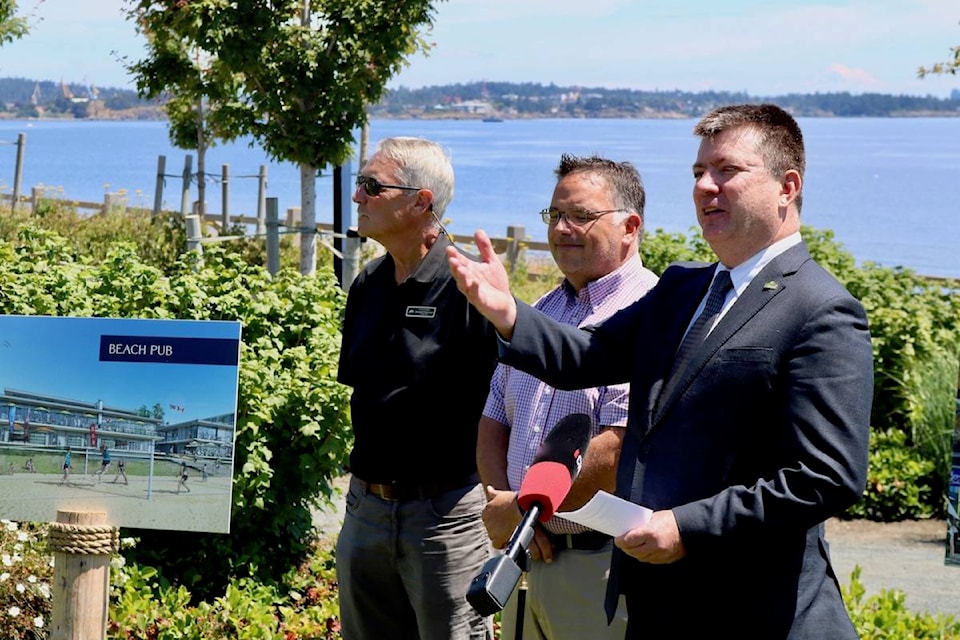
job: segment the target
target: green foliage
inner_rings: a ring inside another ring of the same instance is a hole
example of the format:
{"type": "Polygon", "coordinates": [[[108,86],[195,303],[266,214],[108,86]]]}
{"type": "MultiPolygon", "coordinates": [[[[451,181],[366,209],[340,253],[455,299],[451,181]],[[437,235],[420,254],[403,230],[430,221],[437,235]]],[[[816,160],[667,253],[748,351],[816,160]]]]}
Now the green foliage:
{"type": "MultiPolygon", "coordinates": [[[[353,153],[354,132],[367,121],[366,107],[382,98],[387,81],[403,66],[406,56],[426,47],[417,30],[432,25],[431,0],[397,0],[387,3],[377,0],[257,0],[240,3],[225,3],[220,0],[192,0],[188,2],[158,3],[153,0],[133,0],[127,14],[147,40],[148,57],[126,66],[136,79],[139,92],[149,98],[168,98],[166,107],[171,126],[171,140],[178,147],[204,149],[208,142],[251,136],[272,159],[297,163],[301,168],[303,225],[310,228],[316,223],[315,178],[317,170],[344,163],[353,153]]],[[[317,263],[312,244],[305,242],[300,273],[313,274],[317,263]]]]}
{"type": "Polygon", "coordinates": [[[17,2],[14,0],[3,0],[0,4],[0,45],[19,39],[28,33],[29,29],[26,18],[16,15],[17,9],[17,2]]]}
{"type": "Polygon", "coordinates": [[[866,589],[860,581],[861,569],[858,565],[852,573],[850,584],[845,587],[841,584],[841,591],[858,636],[862,640],[960,640],[960,622],[956,621],[953,616],[935,615],[924,613],[914,614],[907,609],[905,593],[898,590],[882,590],[876,595],[866,597],[866,589]]]}
{"type": "Polygon", "coordinates": [[[115,209],[102,214],[85,215],[63,201],[52,196],[39,199],[35,212],[24,206],[12,212],[8,206],[0,210],[0,238],[15,244],[24,227],[49,230],[62,238],[72,260],[93,263],[102,261],[116,242],[132,242],[140,258],[146,263],[167,273],[178,259],[186,241],[185,226],[181,217],[167,214],[153,217],[152,212],[142,209],[115,209]]]}
{"type": "Polygon", "coordinates": [[[919,67],[917,73],[919,78],[923,78],[930,74],[939,75],[947,75],[945,74],[956,75],[960,69],[960,46],[955,46],[950,49],[950,54],[952,58],[942,62],[938,62],[933,64],[928,67],[919,67]]]}
{"type": "MultiPolygon", "coordinates": [[[[960,282],[940,283],[924,280],[908,270],[883,268],[868,264],[862,268],[845,272],[846,285],[863,303],[870,321],[875,363],[875,386],[872,422],[877,429],[901,428],[907,435],[907,445],[918,448],[925,459],[933,461],[936,466],[932,489],[936,495],[943,496],[950,471],[958,365],[960,348],[960,282]]],[[[937,509],[938,516],[943,514],[944,504],[940,499],[937,509]]]]}
{"type": "Polygon", "coordinates": [[[803,225],[801,232],[804,240],[807,244],[811,254],[821,266],[842,281],[856,269],[856,262],[852,255],[835,238],[833,230],[821,230],[803,225]]]}
{"type": "Polygon", "coordinates": [[[670,263],[684,261],[712,262],[716,260],[716,256],[703,239],[698,230],[691,228],[689,238],[680,233],[670,233],[658,228],[652,233],[648,233],[642,242],[640,252],[644,266],[658,274],[662,274],[670,263]]]}
{"type": "Polygon", "coordinates": [[[860,501],[847,510],[844,517],[863,518],[883,522],[894,522],[910,519],[920,519],[933,516],[935,500],[932,494],[930,481],[936,468],[933,462],[923,458],[917,449],[906,447],[906,434],[901,430],[892,428],[885,431],[871,430],[870,440],[867,484],[860,501]]]}
{"type": "Polygon", "coordinates": [[[132,640],[170,638],[197,640],[228,638],[239,640],[333,640],[340,639],[334,562],[328,549],[312,545],[308,559],[286,572],[278,585],[265,584],[249,578],[241,578],[227,585],[222,596],[192,604],[194,599],[186,587],[170,585],[154,568],[117,562],[112,569],[110,615],[107,638],[111,640],[132,640]]]}

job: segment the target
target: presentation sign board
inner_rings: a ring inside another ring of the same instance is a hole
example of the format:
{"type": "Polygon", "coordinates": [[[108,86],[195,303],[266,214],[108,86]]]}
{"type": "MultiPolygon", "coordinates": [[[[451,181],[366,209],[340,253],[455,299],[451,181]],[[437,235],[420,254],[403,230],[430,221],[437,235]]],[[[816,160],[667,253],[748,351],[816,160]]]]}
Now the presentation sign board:
{"type": "Polygon", "coordinates": [[[0,316],[0,518],[16,521],[53,522],[58,510],[106,512],[108,525],[138,528],[228,533],[230,525],[234,441],[237,409],[241,326],[239,322],[30,316],[0,316]]]}

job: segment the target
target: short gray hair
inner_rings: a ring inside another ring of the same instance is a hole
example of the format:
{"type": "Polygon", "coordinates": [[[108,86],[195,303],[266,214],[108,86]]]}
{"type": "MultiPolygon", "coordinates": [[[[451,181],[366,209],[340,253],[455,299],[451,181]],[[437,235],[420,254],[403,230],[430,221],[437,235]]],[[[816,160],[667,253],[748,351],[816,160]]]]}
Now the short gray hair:
{"type": "Polygon", "coordinates": [[[394,161],[397,166],[395,177],[400,185],[428,189],[433,193],[432,209],[438,217],[442,217],[454,194],[454,172],[449,154],[439,144],[422,138],[412,137],[392,137],[380,140],[377,144],[375,152],[394,161]]]}

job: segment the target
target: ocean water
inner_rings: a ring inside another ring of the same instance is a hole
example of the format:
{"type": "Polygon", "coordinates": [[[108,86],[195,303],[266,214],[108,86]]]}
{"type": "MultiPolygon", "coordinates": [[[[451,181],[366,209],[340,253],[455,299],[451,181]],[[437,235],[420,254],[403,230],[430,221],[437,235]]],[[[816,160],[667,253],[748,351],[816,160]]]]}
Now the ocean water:
{"type": "MultiPolygon", "coordinates": [[[[960,184],[960,118],[801,118],[807,149],[807,167],[802,218],[805,225],[834,231],[836,239],[861,263],[868,261],[887,266],[904,266],[926,275],[960,277],[960,233],[956,229],[956,186],[960,184]]],[[[456,194],[445,216],[450,232],[467,236],[480,227],[493,236],[504,236],[508,226],[522,226],[530,239],[543,242],[547,234],[537,212],[549,203],[555,179],[553,173],[561,153],[598,154],[636,164],[647,189],[646,226],[651,231],[695,233],[691,166],[697,147],[692,120],[583,120],[539,119],[486,123],[474,120],[373,120],[368,131],[371,144],[382,136],[411,135],[433,138],[450,150],[456,173],[456,194]]],[[[150,207],[154,200],[158,156],[166,156],[164,208],[180,208],[184,158],[196,154],[171,147],[164,122],[46,121],[0,121],[0,192],[12,192],[18,133],[26,135],[21,193],[42,185],[55,196],[99,203],[107,192],[125,190],[130,203],[150,207]]],[[[260,167],[268,169],[267,196],[277,198],[281,212],[299,205],[299,172],[293,163],[273,161],[247,139],[207,150],[207,213],[221,212],[220,168],[226,163],[230,171],[229,205],[231,215],[255,215],[260,167]]],[[[331,168],[317,176],[318,221],[332,222],[331,168]]]]}

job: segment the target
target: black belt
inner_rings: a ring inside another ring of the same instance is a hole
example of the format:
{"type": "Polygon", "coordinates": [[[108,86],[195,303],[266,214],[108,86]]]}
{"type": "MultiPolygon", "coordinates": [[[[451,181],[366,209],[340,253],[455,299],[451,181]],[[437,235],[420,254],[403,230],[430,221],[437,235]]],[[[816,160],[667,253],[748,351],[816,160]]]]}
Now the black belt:
{"type": "Polygon", "coordinates": [[[548,532],[549,537],[555,549],[566,549],[590,551],[600,550],[608,543],[612,540],[611,536],[597,531],[589,531],[577,534],[560,534],[548,532]]]}
{"type": "Polygon", "coordinates": [[[393,502],[430,499],[451,491],[465,487],[472,486],[479,482],[478,476],[474,475],[467,478],[455,481],[444,481],[425,483],[406,483],[402,482],[386,483],[370,483],[354,476],[355,480],[359,483],[364,494],[372,494],[386,501],[393,502]]]}

